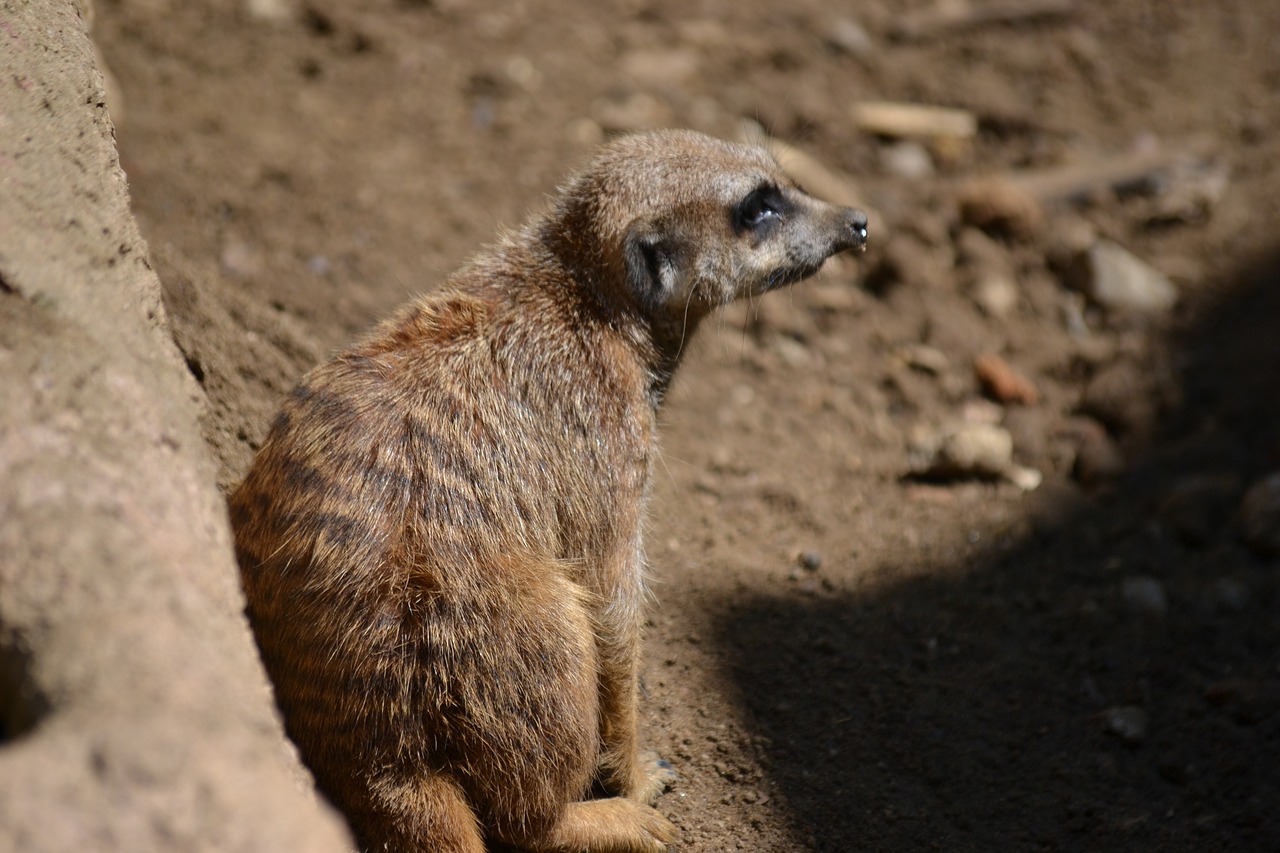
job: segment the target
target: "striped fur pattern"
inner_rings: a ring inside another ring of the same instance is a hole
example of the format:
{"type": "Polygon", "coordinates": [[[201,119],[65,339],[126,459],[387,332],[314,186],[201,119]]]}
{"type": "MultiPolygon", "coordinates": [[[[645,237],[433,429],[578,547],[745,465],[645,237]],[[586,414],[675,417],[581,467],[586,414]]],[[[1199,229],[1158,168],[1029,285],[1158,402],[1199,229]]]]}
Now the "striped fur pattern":
{"type": "Polygon", "coordinates": [[[481,853],[490,840],[538,851],[659,852],[675,837],[672,825],[650,806],[672,774],[666,763],[641,759],[636,730],[637,670],[645,594],[641,527],[656,446],[655,413],[690,332],[714,306],[804,277],[833,252],[862,245],[866,218],[815,201],[789,184],[765,153],[679,131],[616,141],[562,191],[548,213],[456,272],[437,295],[420,298],[303,378],[282,406],[249,474],[229,501],[249,615],[287,727],[323,792],[347,815],[362,845],[371,850],[481,853]],[[772,231],[757,227],[758,200],[742,204],[767,186],[772,231]]]}

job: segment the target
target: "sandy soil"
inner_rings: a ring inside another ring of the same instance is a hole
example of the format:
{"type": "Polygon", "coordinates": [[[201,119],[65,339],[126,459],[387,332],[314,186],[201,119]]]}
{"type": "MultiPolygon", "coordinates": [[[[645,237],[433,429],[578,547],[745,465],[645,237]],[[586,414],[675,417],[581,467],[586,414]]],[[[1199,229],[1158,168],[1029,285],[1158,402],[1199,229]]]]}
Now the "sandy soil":
{"type": "Polygon", "coordinates": [[[682,777],[659,805],[684,830],[679,850],[1267,850],[1280,848],[1280,581],[1250,488],[1280,467],[1280,100],[1280,4],[1274,0],[1078,0],[1071,14],[908,38],[900,26],[929,3],[616,0],[611,2],[408,0],[101,0],[96,37],[125,94],[118,147],[184,356],[209,398],[203,425],[224,487],[241,477],[279,398],[311,364],[418,290],[429,289],[501,227],[517,225],[606,132],[651,124],[685,125],[730,137],[747,117],[852,177],[881,218],[871,252],[789,292],[730,310],[702,335],[671,395],[649,539],[656,600],[646,657],[646,736],[682,777]],[[1174,208],[1161,187],[1091,188],[1083,200],[1050,207],[1045,219],[990,224],[990,240],[964,222],[955,194],[973,176],[1109,161],[1135,151],[1195,152],[1228,175],[1225,190],[1174,208]],[[1054,259],[1085,223],[1171,277],[1181,296],[1172,312],[1138,316],[1102,309],[1069,288],[1054,259]],[[1013,436],[1016,461],[1045,475],[1031,493],[1003,480],[911,476],[914,434],[963,420],[999,422],[1013,436]],[[890,140],[858,131],[850,107],[860,100],[914,101],[970,109],[980,120],[971,145],[934,145],[931,174],[908,177],[890,140]],[[992,403],[973,373],[974,358],[995,352],[1036,387],[1031,405],[992,403]],[[983,281],[998,273],[1015,285],[1009,304],[992,301],[983,281]]]}

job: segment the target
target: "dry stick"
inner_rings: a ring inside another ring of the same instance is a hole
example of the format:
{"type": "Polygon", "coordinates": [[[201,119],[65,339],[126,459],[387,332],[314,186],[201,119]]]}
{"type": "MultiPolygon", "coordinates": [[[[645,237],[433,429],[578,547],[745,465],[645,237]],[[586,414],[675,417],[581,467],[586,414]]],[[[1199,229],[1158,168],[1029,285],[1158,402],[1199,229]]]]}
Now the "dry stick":
{"type": "Polygon", "coordinates": [[[890,137],[907,138],[947,138],[968,139],[976,135],[978,124],[976,116],[967,110],[927,105],[893,102],[861,102],[853,105],[851,112],[854,123],[861,131],[890,137]]]}
{"type": "Polygon", "coordinates": [[[1074,15],[1076,8],[1074,0],[1014,0],[976,5],[966,0],[942,0],[932,8],[913,14],[904,15],[890,31],[891,37],[901,40],[918,40],[956,31],[994,24],[1021,23],[1037,20],[1063,18],[1074,15]]]}
{"type": "Polygon", "coordinates": [[[1013,186],[1047,204],[1057,202],[1086,200],[1100,190],[1119,190],[1151,182],[1183,161],[1195,152],[1180,151],[1176,152],[1156,152],[1122,155],[1102,161],[1011,174],[1006,177],[1013,186]]]}

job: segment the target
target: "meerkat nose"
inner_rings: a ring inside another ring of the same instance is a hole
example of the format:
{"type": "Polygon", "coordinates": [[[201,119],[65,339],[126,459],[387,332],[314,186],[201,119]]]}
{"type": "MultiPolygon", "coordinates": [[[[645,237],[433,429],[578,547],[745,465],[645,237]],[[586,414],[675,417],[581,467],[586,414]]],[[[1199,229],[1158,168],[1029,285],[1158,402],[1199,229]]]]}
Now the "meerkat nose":
{"type": "Polygon", "coordinates": [[[868,218],[865,212],[852,208],[844,210],[843,221],[849,237],[847,247],[862,252],[866,249],[868,218]]]}

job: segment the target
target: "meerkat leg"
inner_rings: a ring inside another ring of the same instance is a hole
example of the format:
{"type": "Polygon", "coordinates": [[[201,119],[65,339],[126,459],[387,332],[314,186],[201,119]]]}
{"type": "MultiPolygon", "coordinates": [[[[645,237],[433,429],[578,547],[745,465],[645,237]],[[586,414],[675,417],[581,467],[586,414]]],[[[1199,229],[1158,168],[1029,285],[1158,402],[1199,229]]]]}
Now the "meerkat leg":
{"type": "Polygon", "coordinates": [[[642,573],[637,567],[643,563],[642,551],[637,543],[615,564],[616,569],[609,573],[620,586],[638,585],[609,596],[610,600],[631,602],[631,608],[604,612],[597,629],[600,668],[599,685],[601,749],[598,778],[607,792],[650,806],[677,776],[670,765],[651,752],[640,752],[638,731],[639,675],[643,593],[638,587],[642,573]]]}
{"type": "Polygon", "coordinates": [[[670,765],[652,752],[640,750],[638,732],[638,705],[639,695],[637,642],[629,651],[619,648],[606,648],[602,656],[605,663],[601,676],[601,730],[602,748],[600,764],[600,780],[607,791],[637,802],[651,805],[667,786],[675,780],[676,774],[670,765]]]}
{"type": "Polygon", "coordinates": [[[358,836],[378,839],[380,853],[420,853],[428,850],[434,853],[485,853],[486,845],[475,815],[463,791],[449,779],[441,776],[416,776],[400,780],[382,779],[373,783],[371,808],[363,814],[350,814],[358,836]]]}
{"type": "Polygon", "coordinates": [[[663,853],[678,831],[667,819],[651,807],[622,797],[570,803],[551,830],[538,838],[517,839],[513,842],[535,853],[663,853]]]}

